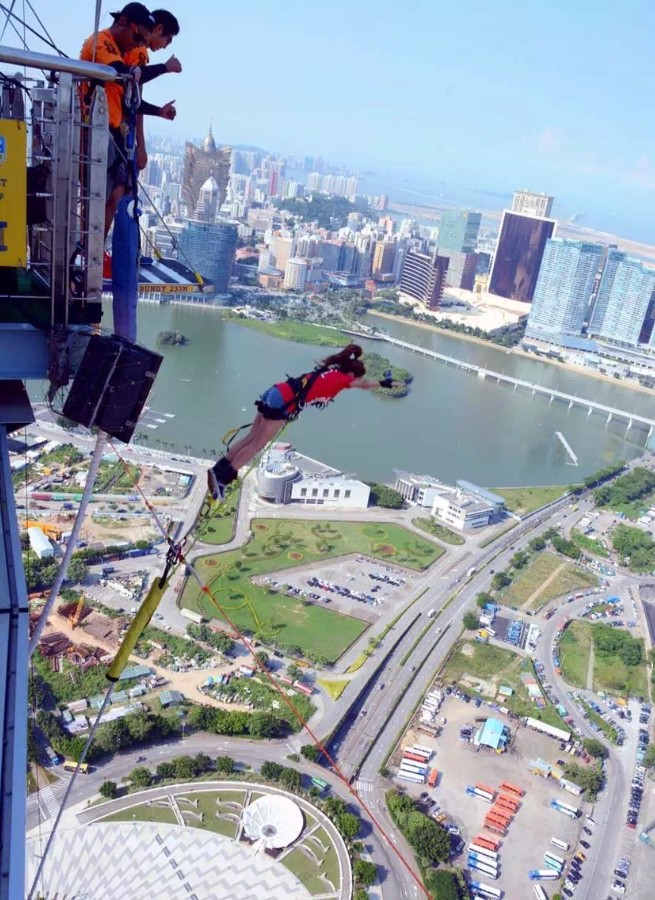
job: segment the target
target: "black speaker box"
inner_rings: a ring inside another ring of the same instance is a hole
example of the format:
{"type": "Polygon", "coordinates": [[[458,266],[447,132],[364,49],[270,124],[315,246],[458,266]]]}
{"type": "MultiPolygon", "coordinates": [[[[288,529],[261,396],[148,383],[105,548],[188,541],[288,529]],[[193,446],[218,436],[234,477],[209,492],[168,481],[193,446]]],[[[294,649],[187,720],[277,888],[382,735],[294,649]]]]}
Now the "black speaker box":
{"type": "Polygon", "coordinates": [[[95,427],[126,444],[130,441],[162,361],[162,356],[116,335],[92,335],[90,339],[63,408],[63,415],[79,424],[90,428],[95,427]]]}

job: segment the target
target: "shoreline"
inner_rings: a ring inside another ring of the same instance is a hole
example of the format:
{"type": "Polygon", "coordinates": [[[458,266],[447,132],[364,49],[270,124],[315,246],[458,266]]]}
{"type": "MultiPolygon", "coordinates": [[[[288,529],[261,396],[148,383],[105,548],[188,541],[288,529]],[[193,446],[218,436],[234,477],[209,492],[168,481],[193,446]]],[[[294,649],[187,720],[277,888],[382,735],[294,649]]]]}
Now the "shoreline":
{"type": "MultiPolygon", "coordinates": [[[[576,374],[602,381],[653,397],[655,391],[630,381],[616,379],[610,376],[595,372],[585,367],[577,366],[556,360],[536,356],[517,347],[512,347],[508,355],[518,355],[532,361],[542,362],[576,374]]],[[[367,314],[371,315],[445,335],[502,351],[501,346],[474,336],[461,333],[423,322],[419,322],[379,311],[368,310],[367,314]]]]}

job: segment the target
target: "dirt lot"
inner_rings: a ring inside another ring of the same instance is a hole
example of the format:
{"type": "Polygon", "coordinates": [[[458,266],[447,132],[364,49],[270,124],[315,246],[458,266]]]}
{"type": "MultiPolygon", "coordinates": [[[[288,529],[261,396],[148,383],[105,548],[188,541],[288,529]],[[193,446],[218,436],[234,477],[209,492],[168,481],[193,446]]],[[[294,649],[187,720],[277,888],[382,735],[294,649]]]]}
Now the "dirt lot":
{"type": "MultiPolygon", "coordinates": [[[[300,598],[311,603],[329,602],[329,608],[334,611],[356,617],[372,623],[383,616],[396,613],[414,587],[415,574],[398,567],[388,566],[374,560],[350,557],[339,561],[331,560],[270,574],[266,577],[277,581],[279,585],[287,585],[306,592],[307,596],[300,598]],[[307,584],[312,577],[376,598],[376,603],[361,602],[355,599],[307,584]],[[405,585],[395,586],[369,578],[370,572],[404,580],[405,585]],[[316,600],[309,597],[310,593],[318,594],[321,599],[316,600]]],[[[264,584],[264,577],[255,579],[257,583],[264,584]]]]}
{"type": "MultiPolygon", "coordinates": [[[[438,715],[447,718],[442,733],[435,740],[424,734],[410,731],[401,743],[403,747],[415,742],[433,748],[436,753],[431,762],[440,772],[439,785],[428,793],[448,814],[448,822],[459,826],[465,845],[483,831],[483,823],[490,806],[481,799],[467,796],[466,786],[480,782],[497,790],[502,781],[507,780],[525,789],[526,793],[521,807],[501,843],[499,858],[500,877],[493,884],[504,891],[508,900],[518,900],[531,895],[528,873],[531,868],[544,868],[543,853],[553,849],[559,856],[569,856],[550,846],[550,839],[554,836],[569,842],[573,847],[585,819],[572,820],[550,808],[550,800],[556,796],[573,806],[585,807],[580,800],[562,791],[554,784],[532,774],[527,767],[528,761],[537,757],[554,763],[561,755],[557,741],[524,728],[516,720],[500,717],[512,730],[514,737],[513,748],[507,753],[498,755],[487,749],[479,749],[459,740],[459,729],[465,724],[475,724],[476,716],[493,715],[486,705],[476,708],[474,704],[447,697],[438,715]]],[[[399,781],[408,793],[416,797],[427,787],[399,781]]],[[[457,863],[465,868],[467,856],[465,848],[457,863]]]]}

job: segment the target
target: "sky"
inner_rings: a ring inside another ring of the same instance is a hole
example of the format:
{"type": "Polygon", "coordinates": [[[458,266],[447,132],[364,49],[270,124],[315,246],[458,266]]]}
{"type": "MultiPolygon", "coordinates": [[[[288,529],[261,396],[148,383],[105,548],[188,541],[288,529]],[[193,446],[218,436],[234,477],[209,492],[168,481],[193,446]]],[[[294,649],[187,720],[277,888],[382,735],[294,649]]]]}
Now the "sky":
{"type": "MultiPolygon", "coordinates": [[[[182,31],[171,48],[183,63],[183,74],[165,76],[147,86],[146,98],[158,104],[176,98],[178,115],[174,124],[156,121],[157,130],[183,138],[205,134],[211,117],[215,139],[221,143],[254,145],[285,154],[321,156],[332,163],[377,173],[375,181],[433,196],[457,199],[471,188],[504,194],[521,187],[556,195],[556,215],[587,214],[582,223],[655,244],[651,213],[655,196],[655,128],[652,63],[655,4],[646,0],[495,0],[376,0],[336,0],[320,4],[297,0],[234,2],[215,0],[164,0],[164,6],[178,16],[182,31]]],[[[93,31],[95,0],[30,0],[56,44],[69,55],[77,55],[83,40],[93,31]]],[[[111,24],[108,13],[119,5],[103,1],[101,27],[111,24]]],[[[502,200],[479,196],[478,205],[502,206],[502,200]]],[[[3,41],[16,45],[19,39],[8,30],[3,41]]],[[[170,52],[165,50],[152,59],[165,61],[170,52]]],[[[31,39],[31,49],[48,49],[31,39]]]]}

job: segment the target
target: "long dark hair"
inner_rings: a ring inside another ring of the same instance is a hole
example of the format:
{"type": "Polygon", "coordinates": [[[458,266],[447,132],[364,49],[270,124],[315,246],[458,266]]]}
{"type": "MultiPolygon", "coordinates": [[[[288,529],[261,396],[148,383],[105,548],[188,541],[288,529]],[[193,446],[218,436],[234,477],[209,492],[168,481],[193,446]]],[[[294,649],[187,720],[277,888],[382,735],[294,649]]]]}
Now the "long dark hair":
{"type": "Polygon", "coordinates": [[[366,371],[364,364],[360,359],[363,352],[361,346],[354,344],[349,344],[339,352],[327,357],[320,362],[321,367],[338,367],[343,373],[352,374],[356,377],[362,377],[366,371]]]}

